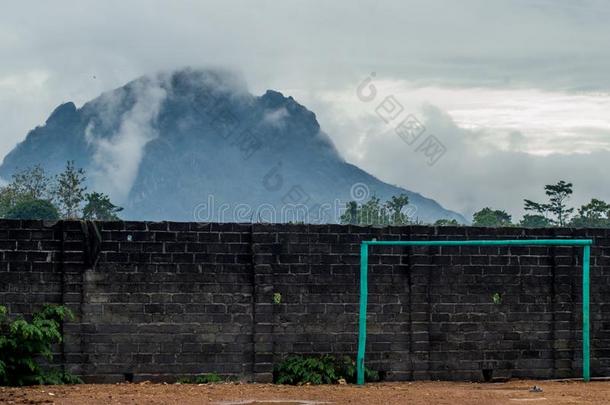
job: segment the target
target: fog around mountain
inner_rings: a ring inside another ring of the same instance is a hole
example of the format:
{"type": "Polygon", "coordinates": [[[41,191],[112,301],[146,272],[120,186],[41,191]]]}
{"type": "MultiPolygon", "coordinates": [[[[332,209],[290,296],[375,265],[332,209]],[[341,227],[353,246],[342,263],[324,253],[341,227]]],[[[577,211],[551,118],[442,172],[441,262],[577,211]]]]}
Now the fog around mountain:
{"type": "Polygon", "coordinates": [[[270,90],[261,96],[252,95],[240,75],[229,71],[184,69],[139,78],[118,89],[103,94],[78,108],[71,102],[58,106],[43,125],[32,130],[23,142],[6,156],[0,170],[0,176],[7,179],[17,170],[40,163],[49,173],[58,173],[70,159],[87,171],[89,187],[109,194],[113,201],[125,208],[124,217],[129,219],[201,221],[337,222],[349,200],[363,202],[374,195],[384,201],[394,195],[406,193],[411,201],[405,211],[415,221],[432,222],[443,217],[465,222],[462,216],[417,193],[385,183],[344,160],[317,122],[315,114],[289,96],[270,90]]]}

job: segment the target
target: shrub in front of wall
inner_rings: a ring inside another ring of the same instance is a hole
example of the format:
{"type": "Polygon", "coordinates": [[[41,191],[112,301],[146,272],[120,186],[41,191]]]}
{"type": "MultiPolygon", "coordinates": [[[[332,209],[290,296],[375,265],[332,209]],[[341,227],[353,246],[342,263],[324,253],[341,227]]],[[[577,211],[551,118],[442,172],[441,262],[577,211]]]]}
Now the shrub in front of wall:
{"type": "Polygon", "coordinates": [[[41,358],[52,360],[52,345],[62,341],[61,322],[66,318],[73,319],[73,314],[66,307],[54,305],[45,305],[40,311],[33,314],[31,322],[21,318],[9,321],[6,307],[0,305],[0,385],[19,386],[41,384],[73,384],[82,382],[79,378],[69,373],[56,370],[46,370],[38,363],[41,358]]]}

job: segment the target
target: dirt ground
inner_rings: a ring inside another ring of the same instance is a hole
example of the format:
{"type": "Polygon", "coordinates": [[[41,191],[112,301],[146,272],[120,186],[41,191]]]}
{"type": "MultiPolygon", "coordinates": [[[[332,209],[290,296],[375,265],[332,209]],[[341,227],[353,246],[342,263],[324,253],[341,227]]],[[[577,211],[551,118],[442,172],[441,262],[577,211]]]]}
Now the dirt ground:
{"type": "Polygon", "coordinates": [[[407,404],[411,405],[436,404],[464,405],[469,404],[484,405],[507,404],[610,404],[610,381],[585,383],[572,381],[564,382],[552,381],[513,381],[505,383],[484,384],[478,383],[427,382],[384,383],[370,384],[365,387],[346,385],[296,387],[261,384],[228,383],[200,385],[156,384],[151,383],[103,385],[47,386],[21,388],[0,387],[0,404],[73,404],[78,405],[107,404],[220,404],[287,405],[309,405],[319,403],[344,404],[407,404]],[[543,392],[529,392],[534,385],[541,388],[543,392]]]}

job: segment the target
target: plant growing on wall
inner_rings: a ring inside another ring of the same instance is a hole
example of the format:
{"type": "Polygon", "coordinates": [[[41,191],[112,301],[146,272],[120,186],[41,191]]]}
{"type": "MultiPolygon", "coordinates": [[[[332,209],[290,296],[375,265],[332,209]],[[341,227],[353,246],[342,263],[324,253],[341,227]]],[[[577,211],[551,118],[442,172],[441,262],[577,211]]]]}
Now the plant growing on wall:
{"type": "Polygon", "coordinates": [[[277,292],[273,294],[273,300],[274,304],[280,305],[278,304],[280,304],[282,300],[282,296],[281,293],[277,293],[277,292]]]}

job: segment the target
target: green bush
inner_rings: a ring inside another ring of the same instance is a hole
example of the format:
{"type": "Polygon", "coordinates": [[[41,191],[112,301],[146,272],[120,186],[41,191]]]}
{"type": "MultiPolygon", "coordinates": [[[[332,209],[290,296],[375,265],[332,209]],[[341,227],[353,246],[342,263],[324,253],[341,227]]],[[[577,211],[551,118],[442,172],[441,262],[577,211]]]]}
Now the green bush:
{"type": "MultiPolygon", "coordinates": [[[[290,384],[295,385],[312,384],[316,385],[321,384],[331,384],[336,383],[341,379],[347,380],[345,382],[356,383],[357,371],[355,362],[350,358],[346,356],[340,359],[327,355],[321,356],[290,356],[277,366],[274,370],[274,382],[278,384],[290,384]]],[[[378,373],[365,367],[365,379],[368,381],[378,381],[379,377],[378,373]]]]}
{"type": "Polygon", "coordinates": [[[194,377],[184,377],[180,378],[177,382],[183,384],[199,384],[218,383],[224,381],[218,374],[214,373],[204,374],[198,375],[194,377]]]}
{"type": "Polygon", "coordinates": [[[8,219],[21,219],[44,220],[58,220],[60,216],[56,207],[50,202],[46,200],[41,200],[28,198],[18,202],[6,212],[5,217],[8,219]]]}
{"type": "MultiPolygon", "coordinates": [[[[342,361],[341,368],[343,376],[348,383],[357,383],[357,371],[356,362],[348,356],[343,356],[342,361]]],[[[372,382],[379,381],[380,377],[378,371],[372,370],[365,366],[364,371],[365,381],[372,382]]]]}
{"type": "Polygon", "coordinates": [[[62,342],[61,323],[65,318],[73,319],[73,315],[67,307],[52,305],[45,305],[41,311],[33,314],[31,323],[21,318],[11,321],[7,320],[7,308],[0,305],[0,385],[20,386],[38,384],[70,384],[83,382],[78,378],[68,373],[55,370],[44,370],[38,362],[39,358],[52,359],[51,345],[62,342]]]}

